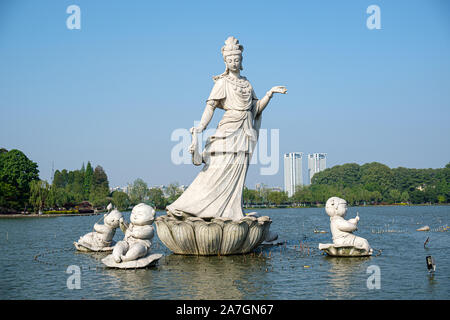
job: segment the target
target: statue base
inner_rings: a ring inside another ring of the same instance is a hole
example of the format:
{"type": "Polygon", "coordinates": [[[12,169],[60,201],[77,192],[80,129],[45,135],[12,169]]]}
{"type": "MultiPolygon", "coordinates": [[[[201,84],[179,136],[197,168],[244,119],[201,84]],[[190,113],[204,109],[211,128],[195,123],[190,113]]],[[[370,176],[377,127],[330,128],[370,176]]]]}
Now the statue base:
{"type": "Polygon", "coordinates": [[[371,256],[373,252],[373,248],[368,251],[364,249],[357,248],[353,246],[340,246],[332,244],[319,244],[319,249],[326,253],[330,256],[337,257],[364,257],[371,256]]]}
{"type": "Polygon", "coordinates": [[[89,244],[85,243],[80,244],[82,243],[75,242],[73,243],[75,247],[78,251],[85,252],[109,252],[113,251],[115,244],[116,244],[115,241],[111,241],[111,243],[109,246],[105,247],[99,247],[93,246],[89,244]]]}
{"type": "Polygon", "coordinates": [[[111,268],[129,269],[133,269],[142,268],[148,267],[157,262],[163,255],[161,254],[151,254],[150,252],[145,256],[136,260],[124,262],[117,263],[114,259],[112,254],[109,255],[103,259],[102,258],[102,263],[111,268]]]}
{"type": "Polygon", "coordinates": [[[165,215],[157,218],[155,222],[159,239],[175,254],[190,255],[223,255],[242,254],[249,253],[263,242],[269,234],[269,227],[272,222],[270,218],[266,216],[257,218],[253,216],[247,216],[238,221],[234,221],[228,218],[214,218],[209,221],[196,217],[182,217],[180,220],[172,216],[165,215]]]}

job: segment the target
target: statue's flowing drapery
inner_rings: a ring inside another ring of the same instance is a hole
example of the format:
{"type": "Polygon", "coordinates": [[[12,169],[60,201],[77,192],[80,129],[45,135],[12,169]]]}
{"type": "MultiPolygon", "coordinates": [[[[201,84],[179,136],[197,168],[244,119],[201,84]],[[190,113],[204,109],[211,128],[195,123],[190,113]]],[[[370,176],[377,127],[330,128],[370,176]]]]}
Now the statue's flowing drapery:
{"type": "Polygon", "coordinates": [[[237,79],[224,74],[217,79],[208,99],[215,101],[215,106],[225,110],[224,116],[220,122],[214,135],[208,138],[202,156],[205,166],[191,184],[177,200],[167,207],[168,212],[177,216],[184,214],[203,218],[224,217],[238,220],[243,217],[242,204],[242,195],[247,172],[252,153],[257,141],[261,120],[261,113],[258,109],[257,98],[249,81],[245,78],[237,79]]]}

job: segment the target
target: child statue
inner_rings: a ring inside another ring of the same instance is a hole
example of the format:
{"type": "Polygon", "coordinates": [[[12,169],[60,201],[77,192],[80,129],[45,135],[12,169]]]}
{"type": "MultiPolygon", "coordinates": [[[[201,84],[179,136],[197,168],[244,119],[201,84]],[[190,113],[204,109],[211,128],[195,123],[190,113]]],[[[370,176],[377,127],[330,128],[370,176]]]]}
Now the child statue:
{"type": "Polygon", "coordinates": [[[154,229],[152,225],[155,218],[155,210],[150,206],[141,202],[133,208],[130,218],[131,223],[127,224],[124,219],[120,219],[120,228],[125,234],[124,239],[116,244],[112,253],[101,261],[108,266],[122,268],[132,268],[145,267],[155,260],[159,259],[163,255],[157,254],[150,255],[151,240],[154,235],[154,229]]]}
{"type": "Polygon", "coordinates": [[[93,226],[94,231],[82,236],[77,242],[73,242],[78,251],[112,251],[115,243],[112,239],[113,239],[116,230],[119,226],[122,218],[122,214],[117,209],[113,209],[110,213],[104,215],[104,225],[97,223],[93,226]]]}
{"type": "Polygon", "coordinates": [[[333,244],[319,244],[319,249],[324,251],[331,256],[367,256],[371,255],[373,251],[366,239],[353,235],[353,232],[357,230],[357,225],[360,219],[358,215],[354,219],[345,220],[344,218],[347,211],[347,202],[343,199],[336,197],[332,197],[327,200],[325,209],[327,214],[330,216],[330,227],[333,239],[333,244]]]}

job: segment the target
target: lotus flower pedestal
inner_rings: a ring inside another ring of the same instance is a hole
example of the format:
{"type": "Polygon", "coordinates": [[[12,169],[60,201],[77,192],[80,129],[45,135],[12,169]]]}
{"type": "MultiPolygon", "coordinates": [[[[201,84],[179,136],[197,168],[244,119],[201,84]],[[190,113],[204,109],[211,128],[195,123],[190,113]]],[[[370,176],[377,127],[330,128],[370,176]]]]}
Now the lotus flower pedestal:
{"type": "Polygon", "coordinates": [[[264,216],[258,218],[250,216],[245,217],[238,221],[234,221],[226,218],[214,218],[209,221],[196,217],[185,217],[180,219],[166,215],[157,218],[155,222],[159,239],[175,254],[192,255],[221,255],[244,254],[250,252],[262,243],[268,234],[271,222],[270,217],[264,216]]]}

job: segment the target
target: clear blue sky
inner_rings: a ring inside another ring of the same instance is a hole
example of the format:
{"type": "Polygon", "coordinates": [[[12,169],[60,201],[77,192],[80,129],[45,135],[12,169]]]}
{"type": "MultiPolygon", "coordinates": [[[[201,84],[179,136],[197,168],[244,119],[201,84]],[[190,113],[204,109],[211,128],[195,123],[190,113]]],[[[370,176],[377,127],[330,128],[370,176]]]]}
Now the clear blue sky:
{"type": "MultiPolygon", "coordinates": [[[[362,163],[377,161],[392,167],[439,168],[450,162],[450,4],[447,0],[369,1],[96,1],[89,0],[15,1],[1,0],[0,5],[0,147],[19,149],[39,165],[41,179],[50,180],[53,161],[55,169],[79,169],[84,161],[102,165],[109,177],[111,186],[124,185],[139,177],[151,185],[167,184],[176,181],[188,185],[201,168],[190,165],[173,165],[169,154],[175,143],[169,138],[175,128],[190,128],[201,117],[205,101],[213,85],[212,76],[223,72],[224,66],[220,53],[224,40],[232,34],[244,45],[243,74],[250,80],[259,98],[274,85],[287,85],[289,94],[276,96],[264,112],[262,128],[280,129],[280,171],[274,176],[260,176],[258,165],[251,166],[246,183],[251,188],[257,182],[283,186],[282,153],[295,151],[328,153],[328,166],[351,162],[362,163]],[[68,30],[66,9],[71,3],[81,7],[81,30],[68,30]],[[381,31],[366,28],[367,6],[377,4],[381,10],[381,31]]],[[[219,109],[210,125],[215,127],[223,114],[219,109]]]]}

